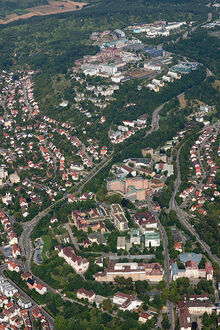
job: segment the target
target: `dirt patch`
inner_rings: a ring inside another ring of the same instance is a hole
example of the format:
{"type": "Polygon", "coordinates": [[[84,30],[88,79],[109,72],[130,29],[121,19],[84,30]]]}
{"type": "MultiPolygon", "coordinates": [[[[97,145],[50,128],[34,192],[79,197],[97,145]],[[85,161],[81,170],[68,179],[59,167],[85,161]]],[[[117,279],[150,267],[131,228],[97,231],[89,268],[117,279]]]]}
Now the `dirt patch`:
{"type": "Polygon", "coordinates": [[[186,107],[186,103],[185,96],[184,95],[180,95],[182,96],[178,97],[180,104],[181,108],[185,108],[186,107]]]}
{"type": "Polygon", "coordinates": [[[131,76],[132,78],[136,78],[140,79],[147,78],[151,77],[152,73],[152,71],[148,70],[149,71],[145,70],[146,71],[138,70],[134,70],[136,71],[128,72],[127,71],[127,75],[131,76]]]}
{"type": "Polygon", "coordinates": [[[216,90],[220,90],[220,80],[214,80],[216,81],[212,84],[213,88],[218,89],[216,90]]]}
{"type": "Polygon", "coordinates": [[[68,1],[58,1],[60,2],[54,1],[49,1],[49,5],[37,6],[38,7],[28,8],[24,11],[28,12],[22,15],[13,14],[9,15],[4,19],[0,19],[0,24],[7,24],[14,21],[22,19],[27,19],[34,16],[40,16],[56,14],[61,13],[74,11],[82,9],[88,3],[83,3],[71,1],[66,0],[68,1]]]}
{"type": "Polygon", "coordinates": [[[220,31],[213,31],[215,32],[210,32],[208,33],[210,36],[220,38],[220,31]]]}

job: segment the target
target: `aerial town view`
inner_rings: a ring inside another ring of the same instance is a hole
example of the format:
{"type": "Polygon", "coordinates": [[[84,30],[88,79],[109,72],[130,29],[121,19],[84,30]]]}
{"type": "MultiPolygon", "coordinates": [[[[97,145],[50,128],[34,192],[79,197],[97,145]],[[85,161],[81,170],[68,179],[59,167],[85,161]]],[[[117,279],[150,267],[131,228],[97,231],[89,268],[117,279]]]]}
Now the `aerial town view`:
{"type": "Polygon", "coordinates": [[[220,3],[216,0],[92,0],[75,2],[70,0],[0,0],[0,330],[30,329],[43,330],[102,330],[107,329],[124,330],[133,329],[210,330],[220,328],[220,3]]]}

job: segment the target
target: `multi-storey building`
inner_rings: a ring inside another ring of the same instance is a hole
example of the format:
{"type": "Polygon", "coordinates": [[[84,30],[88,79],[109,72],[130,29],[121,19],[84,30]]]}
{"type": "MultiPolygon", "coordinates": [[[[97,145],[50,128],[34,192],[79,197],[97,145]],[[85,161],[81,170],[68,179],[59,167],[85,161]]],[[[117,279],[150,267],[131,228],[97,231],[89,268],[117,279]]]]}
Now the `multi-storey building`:
{"type": "Polygon", "coordinates": [[[143,303],[137,299],[132,295],[127,294],[120,292],[116,292],[114,296],[113,297],[113,303],[119,306],[119,310],[120,309],[124,311],[133,311],[140,307],[140,305],[143,303]]]}
{"type": "Polygon", "coordinates": [[[119,205],[121,204],[112,204],[111,207],[111,213],[113,217],[114,224],[119,231],[126,231],[128,228],[128,221],[126,217],[125,216],[123,208],[119,205]]]}
{"type": "Polygon", "coordinates": [[[154,282],[157,283],[161,281],[163,277],[163,271],[162,266],[158,263],[147,264],[143,263],[117,263],[110,261],[108,268],[103,272],[96,273],[94,276],[95,280],[101,282],[114,282],[115,278],[117,277],[130,278],[134,281],[142,280],[146,280],[150,282],[154,282]]]}
{"type": "Polygon", "coordinates": [[[213,276],[213,270],[212,266],[209,261],[205,263],[205,269],[199,269],[199,268],[195,261],[191,260],[188,260],[185,265],[185,269],[179,269],[177,265],[177,263],[173,263],[171,267],[171,276],[173,280],[175,280],[182,277],[186,277],[191,279],[200,278],[205,278],[208,280],[212,280],[213,276]]]}
{"type": "Polygon", "coordinates": [[[77,293],[77,298],[80,299],[88,299],[88,300],[91,304],[94,300],[96,295],[95,294],[93,290],[89,290],[89,291],[83,288],[82,288],[78,290],[77,293]]]}
{"type": "Polygon", "coordinates": [[[87,271],[88,267],[89,267],[89,263],[88,259],[84,258],[80,257],[82,256],[77,256],[74,252],[73,248],[69,246],[64,248],[60,247],[56,247],[55,250],[58,251],[58,256],[59,256],[65,259],[65,260],[76,272],[77,273],[81,274],[87,271]]]}

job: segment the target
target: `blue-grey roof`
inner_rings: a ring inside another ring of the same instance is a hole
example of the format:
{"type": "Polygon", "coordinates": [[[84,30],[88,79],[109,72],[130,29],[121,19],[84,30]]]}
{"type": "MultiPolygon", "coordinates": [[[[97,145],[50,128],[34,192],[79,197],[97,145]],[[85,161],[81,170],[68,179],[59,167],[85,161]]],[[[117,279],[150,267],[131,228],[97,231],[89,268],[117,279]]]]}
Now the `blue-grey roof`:
{"type": "Polygon", "coordinates": [[[178,267],[176,263],[173,263],[171,267],[172,276],[173,275],[178,275],[178,267]]]}
{"type": "Polygon", "coordinates": [[[201,254],[197,254],[192,252],[193,253],[185,253],[181,254],[178,256],[181,262],[185,264],[187,261],[192,260],[198,264],[199,264],[200,260],[201,262],[202,256],[201,254]]]}

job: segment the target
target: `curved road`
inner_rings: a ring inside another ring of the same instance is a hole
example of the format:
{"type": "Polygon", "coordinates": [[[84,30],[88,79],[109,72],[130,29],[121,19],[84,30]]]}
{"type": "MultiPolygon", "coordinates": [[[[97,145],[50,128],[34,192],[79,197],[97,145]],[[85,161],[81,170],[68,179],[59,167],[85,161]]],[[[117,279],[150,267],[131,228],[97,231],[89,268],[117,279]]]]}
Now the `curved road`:
{"type": "MultiPolygon", "coordinates": [[[[29,222],[25,222],[22,224],[23,228],[23,231],[19,239],[19,242],[21,250],[21,254],[26,257],[26,261],[24,265],[25,270],[30,272],[30,264],[33,252],[32,242],[31,241],[30,236],[33,230],[42,217],[43,217],[57,204],[65,200],[65,197],[63,197],[57,201],[44,210],[42,211],[37,215],[30,221],[29,222]]],[[[113,152],[112,153],[109,157],[109,158],[103,160],[102,162],[92,169],[88,176],[81,182],[79,182],[77,186],[76,184],[77,192],[75,194],[80,192],[87,183],[101,170],[112,160],[112,156],[113,152]]]]}

